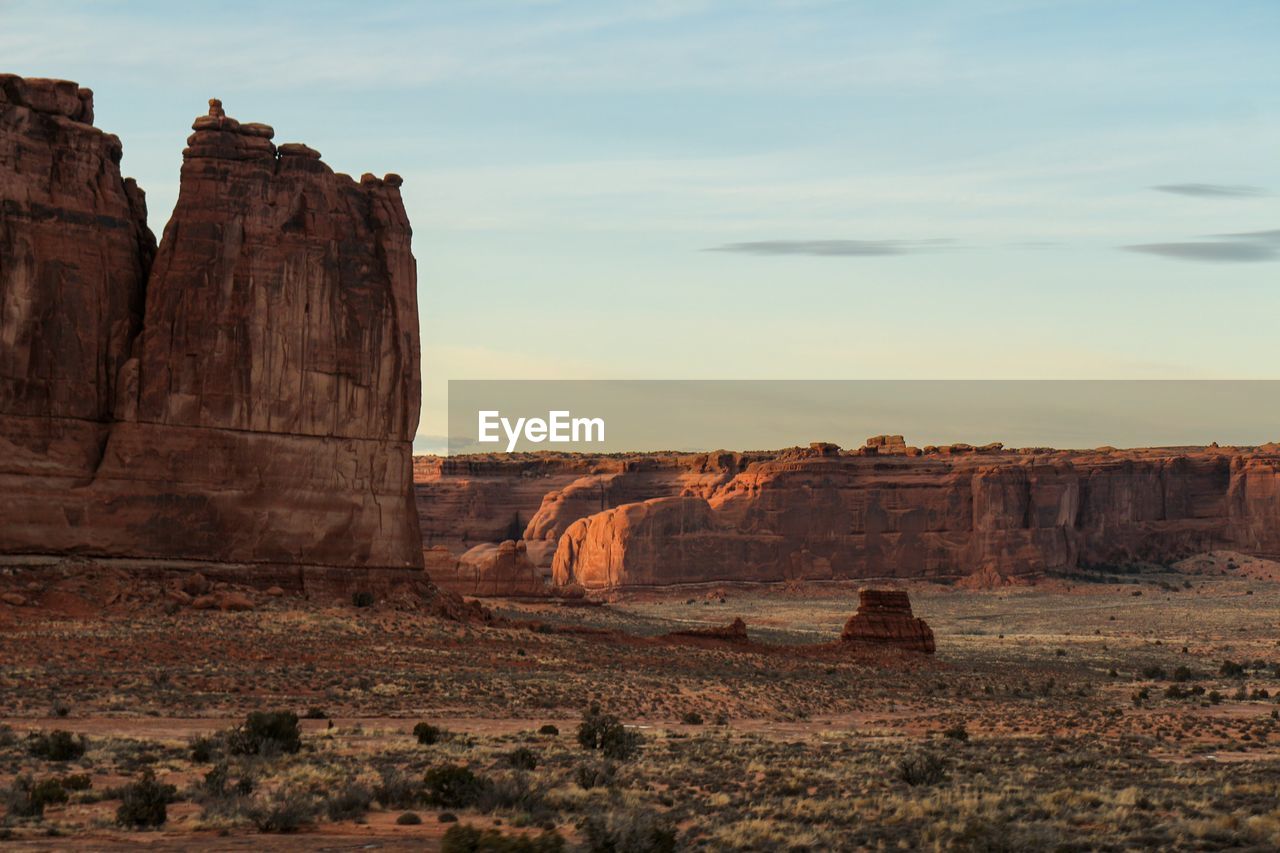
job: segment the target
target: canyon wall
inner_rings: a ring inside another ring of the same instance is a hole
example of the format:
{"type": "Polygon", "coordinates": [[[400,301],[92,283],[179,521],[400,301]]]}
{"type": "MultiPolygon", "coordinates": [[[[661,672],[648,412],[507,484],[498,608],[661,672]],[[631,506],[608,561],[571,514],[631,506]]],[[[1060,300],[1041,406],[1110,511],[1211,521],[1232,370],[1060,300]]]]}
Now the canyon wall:
{"type": "Polygon", "coordinates": [[[217,101],[195,123],[184,154],[178,202],[158,248],[146,226],[142,193],[119,173],[120,142],[92,126],[92,94],[72,83],[0,77],[0,493],[0,555],[62,554],[279,566],[418,568],[423,559],[414,501],[411,443],[418,419],[420,389],[415,267],[398,176],[352,178],[334,172],[304,144],[273,145],[273,129],[228,118],[217,101]]]}
{"type": "Polygon", "coordinates": [[[857,451],[842,451],[829,443],[763,454],[664,454],[657,458],[532,455],[521,460],[471,457],[419,462],[420,471],[433,464],[434,479],[419,480],[420,506],[432,506],[434,529],[449,530],[447,514],[465,506],[470,514],[460,524],[482,531],[476,515],[518,490],[522,507],[540,506],[517,536],[517,523],[493,532],[494,540],[523,538],[553,586],[577,585],[592,589],[718,581],[763,581],[916,577],[992,582],[1094,566],[1168,562],[1218,547],[1267,556],[1280,555],[1280,447],[1059,451],[1046,449],[1006,450],[1001,445],[915,448],[879,436],[857,451]],[[484,500],[469,501],[473,465],[482,472],[484,500]],[[526,476],[530,468],[556,466],[557,476],[526,476]],[[433,502],[437,488],[449,489],[453,498],[447,506],[433,502]],[[556,541],[549,567],[540,546],[556,541]],[[570,479],[595,465],[605,469],[570,479]],[[504,492],[503,481],[518,483],[504,492]]]}

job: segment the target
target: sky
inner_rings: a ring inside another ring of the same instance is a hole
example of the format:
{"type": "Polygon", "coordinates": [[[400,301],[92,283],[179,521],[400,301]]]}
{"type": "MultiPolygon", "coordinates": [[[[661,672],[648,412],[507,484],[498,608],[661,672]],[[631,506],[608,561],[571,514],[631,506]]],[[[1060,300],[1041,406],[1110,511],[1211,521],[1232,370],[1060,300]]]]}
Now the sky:
{"type": "Polygon", "coordinates": [[[305,141],[339,172],[401,173],[418,262],[425,386],[419,449],[437,449],[446,430],[447,379],[603,379],[1278,378],[1280,334],[1280,3],[1268,0],[1211,3],[1176,0],[958,0],[609,3],[530,0],[391,3],[0,2],[0,71],[73,79],[96,90],[96,123],[123,139],[123,167],[148,193],[152,229],[159,234],[175,201],[183,141],[209,97],[220,97],[231,117],[274,125],[277,142],[305,141]]]}

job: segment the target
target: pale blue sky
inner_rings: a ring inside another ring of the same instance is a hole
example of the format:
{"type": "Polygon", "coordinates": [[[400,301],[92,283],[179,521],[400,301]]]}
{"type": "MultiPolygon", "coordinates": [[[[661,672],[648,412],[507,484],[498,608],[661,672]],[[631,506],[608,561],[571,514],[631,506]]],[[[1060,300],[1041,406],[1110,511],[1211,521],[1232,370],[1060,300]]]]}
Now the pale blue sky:
{"type": "Polygon", "coordinates": [[[244,3],[215,4],[0,2],[0,71],[71,78],[96,90],[98,124],[123,138],[126,170],[147,190],[158,234],[174,201],[183,140],[208,97],[222,97],[230,116],[275,125],[278,141],[305,141],[341,172],[398,172],[415,231],[426,375],[423,435],[443,434],[445,381],[450,378],[1275,378],[1280,360],[1280,233],[1280,181],[1280,2],[969,0],[965,2],[666,2],[244,3]]]}

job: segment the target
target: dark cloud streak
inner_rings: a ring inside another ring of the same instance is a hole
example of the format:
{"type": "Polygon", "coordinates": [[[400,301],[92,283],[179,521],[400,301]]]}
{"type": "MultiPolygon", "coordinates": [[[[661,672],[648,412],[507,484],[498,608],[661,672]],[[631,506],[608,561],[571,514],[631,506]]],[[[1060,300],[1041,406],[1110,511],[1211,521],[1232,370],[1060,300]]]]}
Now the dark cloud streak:
{"type": "Polygon", "coordinates": [[[1177,260],[1224,263],[1239,263],[1272,261],[1280,259],[1280,251],[1275,247],[1256,242],[1238,241],[1201,241],[1199,242],[1176,242],[1132,245],[1121,247],[1128,251],[1150,254],[1177,260]]]}
{"type": "Polygon", "coordinates": [[[1256,198],[1271,195],[1268,191],[1260,187],[1245,185],[1226,185],[1203,183],[1181,183],[1152,186],[1152,189],[1162,192],[1200,198],[1256,198]]]}
{"type": "Polygon", "coordinates": [[[952,242],[944,239],[922,240],[778,240],[732,243],[706,249],[713,251],[775,256],[794,255],[837,257],[872,257],[897,256],[933,250],[952,242]]]}

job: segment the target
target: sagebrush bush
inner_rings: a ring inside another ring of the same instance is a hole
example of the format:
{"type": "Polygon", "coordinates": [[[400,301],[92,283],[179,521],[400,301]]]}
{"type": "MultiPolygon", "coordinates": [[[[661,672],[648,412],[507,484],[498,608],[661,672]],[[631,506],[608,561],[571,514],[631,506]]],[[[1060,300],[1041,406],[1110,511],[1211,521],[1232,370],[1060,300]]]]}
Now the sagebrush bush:
{"type": "Polygon", "coordinates": [[[428,803],[446,808],[467,808],[475,805],[488,786],[488,781],[472,772],[468,767],[460,765],[439,765],[426,771],[424,778],[425,799],[428,803]]]}
{"type": "Polygon", "coordinates": [[[248,804],[244,810],[246,815],[260,832],[271,833],[288,833],[293,832],[314,821],[318,812],[318,807],[313,797],[304,792],[285,787],[268,795],[260,795],[248,804]]]}
{"type": "Polygon", "coordinates": [[[121,826],[130,827],[155,827],[163,825],[167,819],[167,806],[176,796],[176,786],[159,783],[151,772],[147,771],[140,780],[125,786],[121,791],[121,803],[116,812],[116,823],[121,826]]]}
{"type": "Polygon", "coordinates": [[[589,815],[582,827],[588,850],[594,853],[673,853],[676,849],[676,832],[663,818],[651,811],[638,809],[613,811],[589,815]]]}
{"type": "Polygon", "coordinates": [[[244,723],[232,730],[227,736],[227,751],[234,755],[271,755],[280,753],[295,754],[301,749],[301,732],[297,715],[287,711],[266,712],[256,711],[249,714],[244,723]]]}
{"type": "Polygon", "coordinates": [[[42,818],[46,806],[68,802],[68,794],[58,779],[50,778],[37,782],[29,775],[23,775],[14,780],[4,799],[7,814],[22,818],[42,818]]]}
{"type": "Polygon", "coordinates": [[[639,753],[643,738],[638,731],[628,730],[616,716],[602,713],[597,705],[593,705],[584,716],[578,730],[578,742],[584,748],[602,751],[606,758],[619,761],[624,761],[634,757],[639,753]]]}
{"type": "Polygon", "coordinates": [[[519,835],[506,835],[495,829],[480,829],[466,824],[455,824],[444,834],[441,846],[442,853],[561,853],[565,848],[565,841],[559,833],[553,830],[547,830],[537,836],[519,835]]]}
{"type": "Polygon", "coordinates": [[[446,733],[441,728],[426,722],[419,722],[414,726],[413,733],[419,744],[424,745],[432,745],[437,743],[443,739],[446,733]]]}
{"type": "Polygon", "coordinates": [[[532,771],[538,766],[539,760],[537,754],[527,747],[518,747],[506,756],[507,763],[513,768],[521,770],[532,771]]]}
{"type": "Polygon", "coordinates": [[[88,742],[84,735],[74,736],[69,732],[62,730],[55,730],[49,733],[32,734],[28,739],[28,750],[31,755],[51,761],[64,762],[81,758],[87,750],[88,742]]]}
{"type": "Polygon", "coordinates": [[[939,756],[931,753],[922,752],[904,756],[898,761],[897,768],[899,777],[909,785],[913,786],[937,784],[945,779],[945,764],[939,756]]]}

